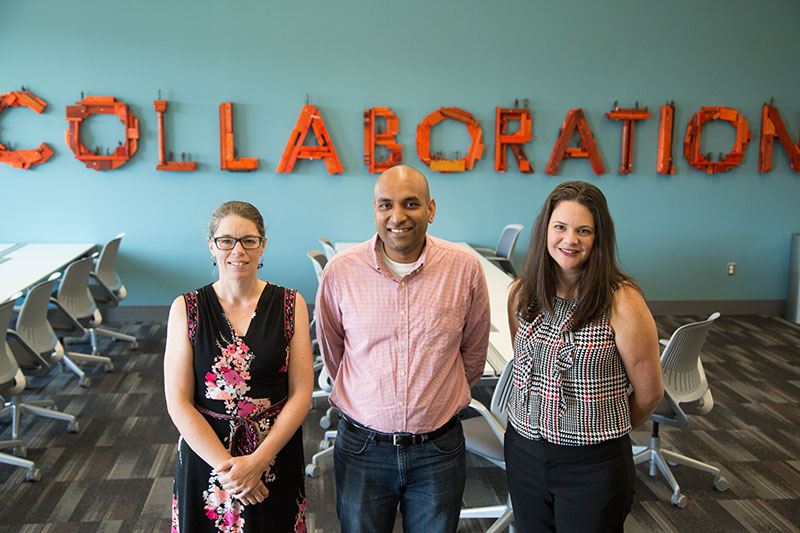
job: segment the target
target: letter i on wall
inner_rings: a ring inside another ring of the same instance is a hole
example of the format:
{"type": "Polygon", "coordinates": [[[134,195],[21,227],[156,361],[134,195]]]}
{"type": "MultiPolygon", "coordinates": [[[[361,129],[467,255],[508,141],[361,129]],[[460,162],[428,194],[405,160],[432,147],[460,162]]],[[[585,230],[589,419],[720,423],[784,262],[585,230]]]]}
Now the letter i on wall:
{"type": "Polygon", "coordinates": [[[674,102],[669,102],[660,108],[659,138],[657,162],[657,171],[662,174],[669,175],[673,175],[675,170],[672,155],[672,148],[674,128],[674,102]]]}

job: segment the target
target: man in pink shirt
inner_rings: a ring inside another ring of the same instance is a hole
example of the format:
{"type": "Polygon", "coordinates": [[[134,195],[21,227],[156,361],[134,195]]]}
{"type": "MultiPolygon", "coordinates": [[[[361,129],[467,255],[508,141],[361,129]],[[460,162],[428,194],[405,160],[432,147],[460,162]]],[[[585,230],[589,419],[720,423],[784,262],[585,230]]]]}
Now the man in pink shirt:
{"type": "Polygon", "coordinates": [[[342,413],[334,450],[334,472],[337,496],[337,511],[343,532],[391,532],[399,503],[405,531],[456,532],[465,480],[465,444],[458,414],[470,401],[470,390],[483,374],[490,330],[489,299],[483,270],[469,250],[426,234],[427,225],[433,222],[436,206],[423,173],[402,164],[385,171],[375,184],[374,212],[377,234],[371,239],[337,255],[325,266],[316,300],[317,335],[327,369],[334,383],[329,402],[342,413]]]}

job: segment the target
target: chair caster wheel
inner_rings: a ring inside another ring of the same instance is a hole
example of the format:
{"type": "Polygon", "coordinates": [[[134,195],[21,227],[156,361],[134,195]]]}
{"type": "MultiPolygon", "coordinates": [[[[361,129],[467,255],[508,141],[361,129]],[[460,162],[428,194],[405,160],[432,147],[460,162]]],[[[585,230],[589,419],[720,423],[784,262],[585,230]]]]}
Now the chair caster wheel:
{"type": "Polygon", "coordinates": [[[688,500],[686,496],[681,494],[673,494],[671,498],[671,503],[679,508],[684,508],[688,505],[688,500]]]}
{"type": "Polygon", "coordinates": [[[131,350],[138,350],[139,348],[139,346],[138,341],[134,341],[131,345],[131,350]]]}
{"type": "Polygon", "coordinates": [[[321,417],[319,423],[321,428],[326,430],[330,428],[331,427],[331,423],[330,419],[326,416],[322,416],[324,417],[321,417]]]}
{"type": "Polygon", "coordinates": [[[729,488],[727,480],[723,477],[718,477],[720,478],[715,478],[713,483],[716,490],[721,491],[725,491],[729,488]]]}
{"type": "Polygon", "coordinates": [[[75,433],[79,431],[79,424],[77,420],[68,424],[67,431],[71,433],[75,433]]]}
{"type": "Polygon", "coordinates": [[[305,475],[311,478],[316,478],[319,474],[319,466],[314,464],[307,464],[305,470],[305,475]]]}
{"type": "Polygon", "coordinates": [[[23,458],[27,457],[27,450],[25,446],[24,445],[20,445],[16,447],[13,449],[15,455],[18,457],[23,458]]]}
{"type": "Polygon", "coordinates": [[[322,451],[327,449],[331,447],[332,443],[328,440],[324,439],[320,441],[319,446],[319,450],[322,451]]]}
{"type": "Polygon", "coordinates": [[[91,386],[91,379],[88,377],[82,377],[79,383],[81,387],[87,388],[91,386]]]}
{"type": "Polygon", "coordinates": [[[41,480],[41,473],[39,469],[37,468],[33,468],[35,469],[29,471],[26,475],[26,479],[27,481],[36,482],[41,480]]]}
{"type": "Polygon", "coordinates": [[[115,369],[114,368],[113,362],[109,362],[104,365],[104,371],[107,372],[111,372],[115,369]]]}

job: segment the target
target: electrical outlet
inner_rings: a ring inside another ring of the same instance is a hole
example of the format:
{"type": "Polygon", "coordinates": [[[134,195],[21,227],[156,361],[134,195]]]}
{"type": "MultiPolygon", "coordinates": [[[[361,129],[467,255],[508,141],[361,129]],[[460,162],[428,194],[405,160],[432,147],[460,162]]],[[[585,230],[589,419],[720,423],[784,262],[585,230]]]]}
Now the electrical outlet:
{"type": "Polygon", "coordinates": [[[735,262],[731,262],[727,264],[727,274],[731,276],[735,274],[735,262]]]}

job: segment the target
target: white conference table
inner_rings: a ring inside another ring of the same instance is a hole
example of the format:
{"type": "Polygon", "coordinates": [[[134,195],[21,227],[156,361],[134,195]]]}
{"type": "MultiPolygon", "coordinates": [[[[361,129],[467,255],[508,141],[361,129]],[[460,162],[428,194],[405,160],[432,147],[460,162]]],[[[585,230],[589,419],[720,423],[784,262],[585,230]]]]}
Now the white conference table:
{"type": "Polygon", "coordinates": [[[17,292],[26,290],[41,280],[47,278],[50,274],[63,268],[73,261],[94,251],[95,244],[84,243],[78,244],[12,244],[0,243],[0,302],[4,302],[17,292]]]}
{"type": "MultiPolygon", "coordinates": [[[[484,378],[495,378],[500,375],[506,363],[513,359],[513,346],[511,340],[508,319],[507,304],[508,294],[513,278],[494,263],[484,257],[467,243],[455,243],[463,246],[472,252],[478,259],[484,271],[488,289],[490,302],[491,321],[490,340],[484,374],[484,378]]],[[[345,250],[357,244],[353,242],[336,242],[335,247],[337,252],[345,250]]]]}

